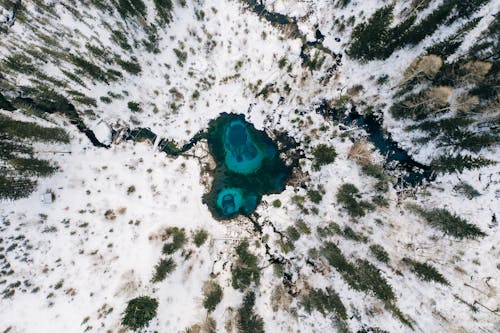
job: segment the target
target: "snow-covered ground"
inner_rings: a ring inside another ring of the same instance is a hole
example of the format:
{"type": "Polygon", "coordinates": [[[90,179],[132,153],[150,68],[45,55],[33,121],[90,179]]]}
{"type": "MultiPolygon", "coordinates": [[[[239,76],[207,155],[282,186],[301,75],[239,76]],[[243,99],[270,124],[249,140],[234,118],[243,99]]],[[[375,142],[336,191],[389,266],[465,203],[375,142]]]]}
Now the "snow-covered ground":
{"type": "MultiPolygon", "coordinates": [[[[188,1],[186,6],[175,5],[173,23],[158,32],[158,54],[148,53],[142,48],[125,51],[112,42],[106,25],[128,24],[129,39],[142,40],[147,35],[138,23],[125,22],[84,2],[80,19],[57,1],[49,11],[36,12],[35,3],[26,3],[26,11],[40,22],[14,23],[0,46],[1,59],[39,44],[37,33],[57,35],[62,50],[89,54],[84,45],[89,42],[127,59],[134,55],[143,70],[138,76],[123,72],[124,79],[108,84],[82,77],[87,89],[69,80],[67,90],[74,89],[96,100],[97,107],[75,104],[79,110],[91,108],[93,112],[81,112],[83,120],[103,143],[110,143],[109,126],[146,126],[162,137],[184,143],[222,112],[242,113],[259,129],[284,131],[301,142],[309,158],[312,146],[323,143],[336,147],[337,161],[315,172],[306,158],[301,165],[309,189],[323,184],[325,192],[315,214],[305,214],[292,200],[293,195],[307,195],[302,187],[289,185],[283,193],[266,196],[257,210],[271,252],[291,260],[286,268],[298,289],[333,287],[347,308],[349,330],[355,332],[367,327],[378,327],[389,332],[411,332],[373,296],[353,290],[333,267],[319,273],[306,263],[308,249],[320,247],[322,240],[314,230],[333,222],[365,235],[368,242],[356,242],[337,235],[331,237],[349,260],[366,259],[378,267],[395,292],[399,309],[413,321],[413,332],[499,332],[500,232],[492,217],[500,218],[500,164],[458,174],[443,175],[408,195],[398,195],[392,188],[387,195],[389,205],[352,220],[336,201],[337,190],[345,181],[354,184],[364,196],[373,195],[375,180],[362,174],[360,167],[347,157],[354,138],[364,135],[357,129],[342,130],[313,111],[318,101],[337,99],[350,87],[361,83],[365,89],[359,97],[379,106],[389,101],[405,68],[426,47],[458,27],[442,29],[415,48],[399,50],[387,60],[361,64],[345,56],[328,84],[321,81],[323,73],[302,68],[300,56],[302,42],[253,14],[241,1],[217,1],[188,1]],[[427,208],[448,208],[488,234],[476,240],[456,240],[434,230],[405,208],[407,203],[417,203],[427,208]],[[449,281],[449,286],[419,280],[401,260],[404,256],[434,265],[449,281]],[[283,232],[301,218],[313,232],[309,235],[302,235],[291,252],[284,254],[277,243],[281,237],[273,229],[283,232]],[[382,244],[391,259],[388,264],[378,262],[368,253],[370,244],[382,244]],[[455,191],[453,187],[464,180],[482,194],[470,200],[455,191]],[[379,87],[373,78],[386,74],[391,78],[386,87],[379,87]],[[186,61],[179,65],[173,48],[187,52],[186,61]],[[99,98],[110,93],[123,95],[107,104],[99,98]],[[126,104],[138,102],[143,112],[132,113],[126,104]],[[255,97],[268,84],[274,88],[268,95],[255,97]],[[282,204],[278,209],[271,204],[278,198],[282,204]],[[203,20],[196,17],[201,9],[205,14],[203,20]],[[465,302],[475,305],[475,313],[465,302]]],[[[296,297],[276,311],[272,310],[271,292],[284,281],[273,273],[260,233],[255,232],[251,220],[244,218],[221,222],[213,219],[201,196],[208,191],[206,145],[203,141],[185,156],[169,158],[149,144],[123,141],[108,149],[96,148],[61,115],[50,115],[46,121],[67,128],[73,140],[63,149],[72,153],[39,152],[39,156],[57,163],[61,170],[50,178],[40,179],[38,189],[30,197],[16,201],[0,201],[0,270],[0,291],[15,290],[14,294],[0,298],[0,332],[122,332],[121,319],[128,300],[146,294],[159,300],[158,316],[151,322],[147,332],[181,332],[206,318],[202,289],[203,283],[213,276],[225,290],[223,299],[211,316],[217,321],[217,332],[224,332],[233,310],[241,305],[242,293],[231,287],[231,263],[235,261],[234,249],[239,240],[249,238],[252,252],[258,255],[262,278],[257,289],[256,312],[264,319],[266,332],[335,332],[335,320],[318,312],[307,314],[296,297]],[[150,282],[162,250],[161,232],[172,226],[184,228],[190,240],[185,248],[194,252],[187,260],[179,252],[173,255],[178,267],[161,283],[150,282]],[[192,232],[204,228],[211,236],[199,249],[191,241],[192,232]],[[44,204],[40,198],[49,191],[55,194],[55,202],[44,204]]],[[[326,36],[324,45],[335,52],[343,52],[353,27],[338,32],[333,18],[368,17],[383,4],[379,1],[353,1],[343,9],[333,7],[331,1],[264,1],[267,9],[296,17],[302,34],[312,41],[317,27],[326,36]]],[[[412,149],[412,139],[386,111],[384,124],[402,146],[415,153],[419,161],[428,162],[434,152],[412,149]]],[[[67,64],[38,60],[34,62],[54,79],[66,80],[61,68],[71,71],[67,64]]],[[[489,13],[498,9],[498,1],[492,1],[477,15],[484,15],[477,27],[484,29],[492,19],[489,13]]],[[[15,79],[17,85],[27,84],[29,76],[20,73],[15,79]]],[[[153,3],[148,1],[148,20],[154,19],[153,3]]],[[[498,149],[484,154],[498,161],[498,149]]],[[[16,119],[34,119],[16,112],[16,119]]],[[[324,69],[335,62],[328,57],[324,69]]],[[[429,11],[441,2],[434,1],[429,11]]],[[[401,0],[396,9],[405,7],[401,0]]],[[[373,160],[382,159],[374,152],[373,160]]]]}

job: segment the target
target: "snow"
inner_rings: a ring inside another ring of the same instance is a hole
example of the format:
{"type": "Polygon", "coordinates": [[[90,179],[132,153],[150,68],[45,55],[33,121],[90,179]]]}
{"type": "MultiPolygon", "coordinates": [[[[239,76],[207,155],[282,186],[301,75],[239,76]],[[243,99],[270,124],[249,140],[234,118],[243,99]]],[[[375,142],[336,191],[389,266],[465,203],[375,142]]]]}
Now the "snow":
{"type": "Polygon", "coordinates": [[[102,143],[103,144],[108,145],[111,143],[112,135],[112,130],[110,126],[105,122],[101,120],[99,121],[98,121],[96,125],[90,128],[94,133],[98,141],[102,143]]]}
{"type": "MultiPolygon", "coordinates": [[[[107,84],[82,77],[87,89],[72,82],[69,87],[97,100],[93,115],[82,115],[101,143],[111,143],[111,125],[148,127],[161,137],[186,142],[221,112],[243,113],[258,129],[285,130],[299,142],[310,136],[311,144],[303,145],[310,158],[310,148],[322,142],[334,146],[338,154],[336,161],[314,172],[309,159],[303,159],[304,187],[322,185],[326,189],[317,214],[306,215],[292,202],[293,195],[307,195],[301,186],[289,186],[282,193],[265,196],[257,211],[271,253],[290,259],[289,270],[297,287],[334,288],[349,312],[347,323],[352,332],[372,325],[391,332],[412,332],[392,315],[376,297],[353,290],[333,267],[323,274],[306,265],[307,250],[320,247],[322,240],[314,230],[332,222],[368,236],[368,243],[357,242],[335,235],[331,237],[349,260],[366,259],[378,267],[394,289],[399,309],[415,321],[414,332],[498,331],[499,317],[480,306],[475,314],[454,294],[471,303],[477,301],[491,309],[498,309],[498,250],[499,230],[491,221],[493,214],[499,219],[500,168],[499,164],[459,174],[439,175],[435,181],[405,198],[391,189],[387,195],[390,205],[353,220],[336,201],[337,190],[345,181],[354,184],[365,198],[373,194],[375,180],[362,174],[360,166],[347,158],[353,139],[364,136],[360,129],[343,132],[314,112],[316,102],[338,98],[350,87],[361,83],[365,89],[361,97],[384,111],[384,125],[404,148],[410,149],[418,161],[427,162],[433,155],[432,146],[416,152],[411,137],[401,129],[406,125],[392,119],[382,105],[389,102],[406,66],[428,46],[454,32],[460,24],[441,29],[414,49],[399,50],[387,60],[361,64],[344,55],[341,66],[325,86],[319,80],[323,73],[305,71],[300,64],[301,39],[289,39],[285,34],[246,9],[240,1],[188,2],[185,8],[176,4],[172,25],[159,30],[159,55],[139,50],[125,51],[112,42],[104,24],[126,26],[130,38],[139,41],[148,36],[140,26],[89,7],[79,20],[56,1],[50,2],[55,14],[37,12],[36,19],[51,22],[39,30],[39,22],[32,22],[33,27],[15,22],[0,49],[0,58],[41,42],[35,33],[58,34],[62,50],[86,54],[85,43],[102,44],[110,54],[119,54],[124,60],[136,55],[143,72],[136,77],[123,71],[125,79],[107,84]],[[488,234],[479,240],[455,240],[432,229],[404,207],[411,202],[430,208],[448,208],[488,234]],[[404,256],[433,264],[450,282],[450,287],[418,280],[401,261],[404,256]],[[311,235],[302,235],[293,251],[283,255],[278,244],[279,234],[302,218],[312,230],[311,235]],[[472,185],[483,195],[469,201],[452,189],[462,180],[472,185]],[[391,257],[389,264],[378,263],[369,253],[370,244],[382,244],[391,257]],[[267,83],[281,90],[266,97],[254,97],[267,83]],[[188,56],[183,66],[179,66],[173,49],[183,47],[188,56]],[[134,114],[126,107],[129,101],[139,102],[144,112],[134,114]],[[122,95],[106,105],[100,98],[110,92],[122,95]],[[387,74],[391,80],[383,88],[375,83],[377,77],[387,74]],[[194,9],[206,12],[204,21],[196,20],[194,9]],[[277,61],[285,56],[289,63],[281,70],[277,61]],[[173,87],[184,96],[178,101],[170,91],[173,87]],[[272,207],[274,199],[282,201],[282,208],[272,207]],[[287,95],[283,89],[287,83],[292,91],[287,95]],[[316,131],[321,125],[328,125],[324,132],[316,131]],[[200,98],[191,98],[196,89],[200,98]],[[277,103],[283,95],[285,103],[277,103]]],[[[293,298],[288,308],[271,311],[271,292],[283,279],[275,277],[259,235],[246,217],[220,223],[211,216],[201,197],[209,191],[210,178],[206,142],[201,142],[185,156],[171,159],[150,144],[122,141],[108,149],[96,148],[60,115],[50,115],[43,121],[28,114],[0,111],[19,120],[35,121],[46,126],[65,126],[73,140],[63,154],[39,153],[62,168],[53,177],[40,179],[37,191],[28,198],[16,201],[0,201],[0,248],[18,244],[17,248],[4,254],[14,273],[0,277],[0,290],[19,280],[23,284],[12,297],[0,301],[0,332],[80,332],[88,328],[92,332],[121,331],[121,316],[129,299],[146,294],[159,300],[158,315],[146,331],[178,332],[204,320],[202,285],[212,277],[224,288],[224,298],[212,315],[220,332],[242,300],[242,293],[231,288],[231,265],[234,261],[234,248],[240,239],[250,238],[251,251],[259,256],[262,277],[257,291],[256,310],[264,319],[266,332],[325,332],[334,330],[334,320],[315,311],[309,316],[299,304],[300,298],[293,298]],[[157,237],[169,226],[185,227],[188,239],[195,230],[206,229],[210,238],[198,249],[190,240],[185,248],[194,251],[189,259],[174,253],[177,269],[160,283],[151,283],[154,267],[162,256],[162,243],[157,237]],[[50,190],[55,194],[55,202],[43,205],[39,198],[50,190]],[[106,211],[113,210],[117,217],[112,220],[105,218],[106,211]],[[28,241],[28,246],[15,239],[21,235],[28,241]],[[53,288],[63,279],[62,288],[53,288]]],[[[353,25],[340,32],[333,24],[335,18],[365,20],[384,3],[379,1],[353,1],[344,8],[335,8],[330,1],[274,1],[265,1],[266,8],[298,18],[300,31],[311,41],[317,27],[326,36],[324,45],[335,52],[344,52],[353,25]]],[[[34,61],[52,77],[64,80],[61,67],[73,72],[71,66],[34,61]]],[[[486,14],[465,40],[476,38],[493,19],[486,14]]],[[[498,9],[498,1],[490,1],[478,16],[498,9]]],[[[26,75],[15,77],[18,85],[30,83],[26,75]]],[[[26,11],[34,14],[36,5],[27,2],[26,11]]],[[[148,18],[154,17],[152,4],[148,1],[148,18]]],[[[485,155],[498,160],[498,151],[494,150],[485,155]]],[[[407,3],[398,1],[397,10],[403,11],[407,3]]],[[[433,1],[430,11],[441,2],[433,1]]],[[[383,159],[374,152],[374,161],[383,159]]],[[[79,111],[88,108],[77,104],[79,111]]]]}

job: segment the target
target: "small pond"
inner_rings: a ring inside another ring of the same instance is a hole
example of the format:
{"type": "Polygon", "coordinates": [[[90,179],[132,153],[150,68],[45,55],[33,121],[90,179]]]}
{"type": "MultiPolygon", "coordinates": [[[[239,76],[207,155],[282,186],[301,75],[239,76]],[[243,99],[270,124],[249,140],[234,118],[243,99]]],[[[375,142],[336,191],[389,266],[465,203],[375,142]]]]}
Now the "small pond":
{"type": "Polygon", "coordinates": [[[215,217],[225,219],[233,217],[239,214],[247,215],[253,212],[256,208],[264,194],[281,192],[285,188],[285,183],[291,171],[280,158],[277,146],[264,131],[259,131],[250,123],[245,120],[244,115],[223,113],[217,119],[210,121],[207,133],[208,145],[217,165],[214,171],[214,179],[211,191],[203,199],[215,217]]]}

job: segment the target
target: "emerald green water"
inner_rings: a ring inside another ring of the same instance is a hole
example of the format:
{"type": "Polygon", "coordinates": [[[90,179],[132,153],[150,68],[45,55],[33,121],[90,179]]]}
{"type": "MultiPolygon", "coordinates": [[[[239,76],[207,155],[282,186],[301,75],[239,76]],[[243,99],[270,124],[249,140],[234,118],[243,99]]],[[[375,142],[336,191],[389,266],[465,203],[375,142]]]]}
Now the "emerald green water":
{"type": "Polygon", "coordinates": [[[209,148],[217,164],[214,174],[214,180],[211,191],[203,198],[212,212],[217,218],[230,218],[239,214],[248,215],[255,210],[264,194],[281,192],[291,171],[279,157],[277,145],[263,131],[259,131],[241,115],[224,113],[209,123],[207,135],[209,148]]]}

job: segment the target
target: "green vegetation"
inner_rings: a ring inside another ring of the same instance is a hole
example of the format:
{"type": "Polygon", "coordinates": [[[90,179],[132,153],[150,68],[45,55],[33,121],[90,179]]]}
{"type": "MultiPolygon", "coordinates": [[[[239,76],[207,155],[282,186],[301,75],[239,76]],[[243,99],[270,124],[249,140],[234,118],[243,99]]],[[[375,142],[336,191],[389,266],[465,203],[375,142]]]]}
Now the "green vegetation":
{"type": "Polygon", "coordinates": [[[431,166],[434,171],[441,173],[462,172],[466,169],[475,169],[487,166],[496,164],[496,162],[482,158],[476,158],[469,155],[464,155],[448,156],[444,155],[446,156],[441,156],[435,159],[431,162],[431,166]]]}
{"type": "Polygon", "coordinates": [[[170,257],[166,259],[161,259],[157,265],[155,267],[155,271],[152,280],[152,282],[160,282],[164,280],[168,274],[169,274],[174,271],[176,267],[176,262],[170,257]]]}
{"type": "Polygon", "coordinates": [[[432,45],[426,49],[426,53],[442,56],[440,57],[445,58],[453,54],[460,46],[464,40],[467,33],[475,27],[476,27],[482,17],[478,17],[466,23],[459,29],[454,33],[444,40],[432,45]]]}
{"type": "Polygon", "coordinates": [[[9,164],[14,167],[14,169],[24,175],[31,176],[39,176],[44,177],[52,175],[58,169],[51,165],[49,161],[45,160],[41,160],[33,158],[24,158],[16,157],[8,160],[9,164]]]}
{"type": "Polygon", "coordinates": [[[445,209],[439,208],[425,209],[416,205],[410,205],[408,208],[412,211],[420,216],[431,226],[442,231],[447,235],[458,238],[475,238],[485,236],[486,234],[473,224],[469,224],[466,220],[452,213],[445,209]]]}
{"type": "Polygon", "coordinates": [[[326,287],[326,292],[320,289],[314,289],[310,290],[308,294],[302,297],[300,303],[305,309],[309,314],[315,310],[319,312],[324,316],[328,314],[333,312],[342,319],[347,319],[347,315],[345,307],[342,302],[338,294],[332,289],[326,287]]]}
{"type": "Polygon", "coordinates": [[[311,230],[310,229],[304,221],[304,220],[301,219],[296,221],[295,226],[299,233],[308,235],[311,234],[311,230]]]}
{"type": "Polygon", "coordinates": [[[264,333],[264,321],[259,315],[255,313],[253,309],[255,302],[255,293],[252,291],[250,291],[245,294],[242,306],[238,310],[237,328],[239,333],[264,333]]]}
{"type": "Polygon", "coordinates": [[[126,51],[130,51],[133,49],[132,48],[128,42],[128,38],[127,37],[122,31],[118,30],[112,30],[111,33],[111,40],[119,46],[124,50],[126,51]]]}
{"type": "Polygon", "coordinates": [[[102,68],[87,60],[79,56],[75,55],[70,55],[69,60],[77,67],[76,74],[85,75],[91,78],[101,82],[109,83],[109,80],[113,81],[113,77],[110,77],[102,68]]]}
{"type": "Polygon", "coordinates": [[[3,62],[7,67],[13,71],[21,73],[28,74],[28,75],[33,73],[36,72],[36,68],[32,63],[32,59],[26,55],[25,55],[21,53],[16,53],[11,55],[3,62]]]}
{"type": "Polygon", "coordinates": [[[2,109],[8,111],[14,111],[15,109],[9,101],[0,93],[0,109],[2,109]]]}
{"type": "Polygon", "coordinates": [[[196,246],[199,247],[203,245],[207,239],[208,237],[208,233],[207,231],[203,229],[200,229],[194,232],[193,240],[196,246]]]}
{"type": "Polygon", "coordinates": [[[388,254],[383,247],[383,246],[376,244],[374,244],[370,246],[369,249],[371,253],[377,260],[381,262],[388,263],[389,261],[389,256],[388,254]]]}
{"type": "Polygon", "coordinates": [[[165,25],[171,22],[172,18],[172,14],[173,6],[172,0],[154,0],[155,7],[158,15],[157,20],[161,26],[165,25]]]}
{"type": "Polygon", "coordinates": [[[370,163],[362,166],[362,172],[365,174],[378,180],[378,181],[375,186],[375,189],[380,192],[387,192],[389,189],[389,184],[390,178],[385,172],[382,166],[370,163]]]}
{"type": "Polygon", "coordinates": [[[14,120],[0,114],[0,163],[4,165],[0,169],[3,173],[0,177],[0,199],[11,199],[15,200],[26,197],[36,189],[37,181],[30,177],[44,177],[49,176],[57,171],[57,167],[53,166],[49,161],[35,158],[32,146],[32,141],[39,141],[53,143],[69,143],[69,136],[62,128],[51,128],[43,127],[33,123],[14,120]]]}
{"type": "Polygon", "coordinates": [[[409,265],[412,272],[416,274],[418,278],[424,281],[434,281],[445,285],[449,285],[449,282],[445,279],[443,275],[437,271],[434,267],[429,264],[425,263],[421,263],[408,258],[402,258],[403,262],[409,265]]]}
{"type": "Polygon", "coordinates": [[[19,121],[11,119],[0,114],[0,133],[11,138],[24,139],[32,139],[37,141],[69,143],[69,135],[62,128],[53,128],[43,127],[33,123],[19,121]]]}
{"type": "Polygon", "coordinates": [[[147,296],[143,296],[132,299],[128,302],[124,317],[122,319],[122,325],[126,326],[135,331],[142,329],[147,326],[150,320],[152,320],[157,315],[158,301],[154,299],[147,296]]]}
{"type": "Polygon", "coordinates": [[[172,238],[172,241],[164,244],[163,249],[163,253],[168,255],[172,254],[178,250],[183,248],[183,247],[187,240],[184,228],[173,227],[169,227],[165,232],[165,238],[172,238]]]}
{"type": "Polygon", "coordinates": [[[136,75],[140,73],[142,69],[141,68],[135,57],[130,58],[133,61],[127,61],[120,59],[122,58],[117,58],[115,59],[116,63],[126,71],[132,75],[136,75]]]}
{"type": "Polygon", "coordinates": [[[330,242],[325,242],[320,250],[321,255],[325,257],[331,266],[339,271],[350,287],[356,290],[367,292],[372,292],[374,296],[385,302],[390,302],[396,299],[391,287],[383,277],[378,269],[366,260],[358,259],[355,264],[348,261],[343,255],[340,249],[334,244],[330,242]]]}
{"type": "Polygon", "coordinates": [[[314,149],[313,154],[314,158],[313,167],[316,170],[320,170],[321,166],[333,163],[334,162],[337,155],[335,150],[334,147],[331,147],[324,144],[320,144],[314,149]]]}
{"type": "Polygon", "coordinates": [[[286,233],[289,239],[294,242],[295,241],[296,241],[300,238],[300,234],[298,230],[293,226],[289,226],[286,230],[286,233]]]}
{"type": "Polygon", "coordinates": [[[127,105],[130,111],[133,112],[142,112],[141,104],[136,102],[130,101],[127,105]]]}
{"type": "Polygon", "coordinates": [[[187,52],[185,52],[176,48],[173,49],[173,50],[178,59],[177,63],[178,63],[179,66],[183,66],[185,62],[187,59],[187,52]]]}
{"type": "Polygon", "coordinates": [[[307,195],[308,197],[313,203],[318,204],[321,202],[323,195],[321,191],[311,189],[307,191],[307,195]]]}
{"type": "Polygon", "coordinates": [[[209,312],[210,312],[214,311],[216,307],[220,302],[222,299],[223,295],[223,291],[221,287],[217,282],[213,281],[207,281],[204,286],[203,288],[203,292],[204,296],[203,305],[207,310],[209,312]]]}
{"type": "Polygon", "coordinates": [[[127,194],[129,195],[135,192],[136,190],[135,186],[133,185],[132,185],[128,187],[127,190],[127,194]]]}
{"type": "Polygon", "coordinates": [[[145,16],[146,14],[146,6],[142,0],[118,0],[116,6],[117,4],[117,9],[121,16],[125,18],[131,16],[145,16]]]}
{"type": "Polygon", "coordinates": [[[347,226],[345,226],[341,233],[345,238],[353,240],[353,241],[366,243],[368,241],[367,237],[360,233],[355,232],[351,227],[347,226]]]}
{"type": "MultiPolygon", "coordinates": [[[[481,8],[488,0],[474,0],[463,2],[458,2],[454,0],[445,0],[442,4],[416,24],[416,14],[412,14],[396,26],[391,27],[393,20],[393,13],[394,5],[385,6],[377,10],[368,20],[357,25],[353,30],[348,54],[354,58],[363,61],[368,61],[378,59],[387,59],[396,50],[408,46],[413,46],[418,44],[428,36],[434,33],[439,26],[444,25],[449,25],[460,18],[468,18],[475,12],[481,8]]],[[[460,39],[460,33],[456,33],[459,35],[455,39],[460,39]]],[[[469,27],[465,27],[465,30],[472,29],[469,27]]],[[[453,44],[449,48],[454,49],[453,44]]]]}
{"type": "Polygon", "coordinates": [[[237,246],[236,251],[238,257],[237,261],[233,264],[232,271],[232,285],[234,289],[238,289],[242,291],[247,288],[253,283],[258,284],[260,279],[260,271],[258,265],[258,258],[254,255],[248,251],[248,241],[244,240],[237,246]]]}
{"type": "Polygon", "coordinates": [[[29,178],[17,176],[5,175],[0,175],[0,199],[8,199],[15,200],[29,196],[36,188],[37,182],[29,178]]]}
{"type": "Polygon", "coordinates": [[[390,37],[390,32],[389,27],[393,18],[393,6],[386,6],[376,11],[369,19],[367,23],[361,23],[354,28],[351,37],[351,44],[348,53],[353,58],[366,61],[377,59],[384,59],[390,56],[392,50],[387,47],[386,41],[388,41],[390,37]]]}
{"type": "Polygon", "coordinates": [[[366,201],[360,200],[361,196],[358,189],[352,184],[348,183],[344,183],[339,189],[336,196],[337,200],[347,211],[351,217],[360,217],[366,215],[366,210],[371,210],[374,208],[372,204],[366,201]]]}
{"type": "Polygon", "coordinates": [[[280,208],[282,204],[280,200],[278,199],[274,200],[272,203],[273,207],[278,208],[280,208]]]}
{"type": "Polygon", "coordinates": [[[473,187],[469,184],[465,182],[462,182],[453,187],[453,188],[456,192],[460,193],[470,200],[481,195],[481,193],[479,192],[473,187]]]}

